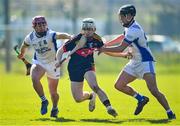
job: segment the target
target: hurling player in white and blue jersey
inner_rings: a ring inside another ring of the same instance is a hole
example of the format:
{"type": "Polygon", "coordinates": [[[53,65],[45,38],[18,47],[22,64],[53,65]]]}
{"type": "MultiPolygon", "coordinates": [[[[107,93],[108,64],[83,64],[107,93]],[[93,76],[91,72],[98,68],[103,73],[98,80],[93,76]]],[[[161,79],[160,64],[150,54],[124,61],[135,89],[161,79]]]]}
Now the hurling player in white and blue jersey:
{"type": "Polygon", "coordinates": [[[53,106],[51,112],[51,117],[57,117],[58,113],[58,107],[57,109],[58,104],[59,96],[57,92],[58,83],[60,75],[60,68],[55,68],[55,64],[57,63],[56,57],[57,45],[56,40],[59,39],[70,39],[71,37],[69,34],[56,32],[49,29],[48,29],[46,20],[44,16],[35,16],[32,20],[32,26],[34,30],[34,31],[28,34],[25,38],[20,50],[19,59],[23,58],[26,52],[26,50],[29,46],[33,47],[35,51],[33,60],[33,64],[31,68],[31,75],[33,86],[36,92],[41,99],[42,103],[41,110],[41,114],[43,115],[47,113],[48,100],[46,99],[40,79],[44,76],[45,72],[47,76],[49,89],[53,106]]]}
{"type": "Polygon", "coordinates": [[[135,91],[132,87],[128,86],[131,82],[137,79],[137,78],[144,79],[150,92],[154,96],[167,112],[168,119],[175,119],[176,117],[175,115],[170,108],[166,98],[165,97],[159,90],[157,86],[156,79],[156,77],[154,67],[154,62],[155,62],[151,52],[147,44],[147,42],[145,34],[141,26],[134,20],[134,16],[136,15],[136,10],[134,6],[132,5],[125,5],[120,8],[118,13],[119,17],[119,19],[125,29],[124,35],[124,39],[123,40],[119,46],[111,47],[102,47],[99,52],[109,52],[118,53],[122,52],[128,47],[129,50],[133,57],[131,59],[124,68],[118,78],[115,84],[115,88],[120,91],[126,94],[134,97],[138,100],[138,104],[134,114],[137,115],[141,112],[144,106],[148,103],[149,99],[149,98],[140,94],[135,91]]]}

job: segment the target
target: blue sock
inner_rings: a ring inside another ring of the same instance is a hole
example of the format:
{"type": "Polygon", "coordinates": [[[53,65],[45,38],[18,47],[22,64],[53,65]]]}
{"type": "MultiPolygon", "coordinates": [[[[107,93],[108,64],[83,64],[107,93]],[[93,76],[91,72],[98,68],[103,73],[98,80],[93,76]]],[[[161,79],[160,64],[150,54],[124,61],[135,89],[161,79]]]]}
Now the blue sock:
{"type": "Polygon", "coordinates": [[[138,93],[133,96],[134,97],[139,101],[137,102],[141,102],[144,98],[144,96],[143,96],[138,93]]]}
{"type": "Polygon", "coordinates": [[[168,115],[173,115],[173,113],[171,109],[170,109],[166,111],[168,115]]]}

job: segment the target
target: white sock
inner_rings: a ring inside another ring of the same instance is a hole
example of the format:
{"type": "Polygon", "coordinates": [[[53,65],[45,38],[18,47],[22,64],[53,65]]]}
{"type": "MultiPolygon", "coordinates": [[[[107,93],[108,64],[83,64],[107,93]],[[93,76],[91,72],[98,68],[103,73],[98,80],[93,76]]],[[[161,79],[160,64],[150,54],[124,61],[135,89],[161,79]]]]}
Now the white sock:
{"type": "Polygon", "coordinates": [[[112,106],[108,106],[107,109],[107,110],[112,109],[112,106]]]}
{"type": "Polygon", "coordinates": [[[173,110],[169,109],[165,111],[168,113],[172,111],[173,110]]]}
{"type": "Polygon", "coordinates": [[[55,107],[53,107],[52,110],[58,109],[57,106],[55,107]]]}
{"type": "Polygon", "coordinates": [[[132,96],[136,98],[137,94],[138,93],[136,93],[132,96]]]}

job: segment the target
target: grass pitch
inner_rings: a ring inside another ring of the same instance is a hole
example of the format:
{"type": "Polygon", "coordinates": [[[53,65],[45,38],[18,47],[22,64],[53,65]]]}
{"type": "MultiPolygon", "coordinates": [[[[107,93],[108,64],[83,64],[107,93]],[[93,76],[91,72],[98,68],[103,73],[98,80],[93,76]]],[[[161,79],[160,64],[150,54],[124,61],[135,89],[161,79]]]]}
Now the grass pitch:
{"type": "MultiPolygon", "coordinates": [[[[116,119],[107,114],[105,107],[101,104],[99,99],[97,97],[96,108],[94,112],[88,112],[88,101],[81,103],[75,103],[72,97],[70,87],[70,82],[68,78],[67,73],[60,79],[58,90],[60,97],[59,105],[58,106],[60,111],[58,119],[50,118],[50,111],[52,106],[51,101],[48,107],[48,112],[45,116],[40,115],[40,107],[41,103],[32,86],[31,79],[25,76],[23,72],[24,68],[23,64],[19,65],[15,64],[13,67],[13,72],[9,74],[3,72],[4,67],[1,62],[0,69],[3,71],[0,71],[0,126],[8,125],[13,126],[23,126],[28,125],[37,126],[41,126],[45,125],[50,126],[68,125],[75,126],[112,126],[139,125],[144,126],[148,125],[163,126],[171,126],[180,125],[180,97],[180,65],[176,64],[176,65],[157,65],[157,80],[159,89],[164,93],[168,100],[171,107],[176,114],[177,119],[172,121],[168,121],[164,110],[157,101],[150,93],[147,88],[143,80],[137,80],[131,84],[137,91],[149,97],[150,101],[145,107],[143,111],[140,115],[136,116],[133,115],[137,102],[135,99],[117,91],[114,88],[114,82],[121,68],[117,68],[111,73],[105,73],[98,71],[97,73],[97,77],[100,87],[106,92],[110,99],[113,106],[117,111],[119,115],[116,119]]],[[[42,81],[43,83],[45,94],[50,102],[50,97],[48,89],[47,82],[45,76],[42,81]]],[[[85,83],[84,89],[90,91],[91,91],[87,85],[87,83],[85,83]]]]}

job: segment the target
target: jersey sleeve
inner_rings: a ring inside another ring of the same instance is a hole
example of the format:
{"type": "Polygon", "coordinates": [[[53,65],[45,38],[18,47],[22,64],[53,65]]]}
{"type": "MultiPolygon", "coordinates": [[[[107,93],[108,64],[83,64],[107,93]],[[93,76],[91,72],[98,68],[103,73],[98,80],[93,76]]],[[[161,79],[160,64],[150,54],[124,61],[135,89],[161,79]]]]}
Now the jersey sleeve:
{"type": "Polygon", "coordinates": [[[73,50],[73,49],[76,45],[80,39],[82,35],[83,34],[79,34],[76,36],[71,40],[67,41],[63,47],[64,52],[70,51],[73,50]]]}
{"type": "Polygon", "coordinates": [[[57,32],[50,29],[49,28],[47,32],[50,34],[50,38],[51,38],[53,43],[56,42],[56,38],[57,32]]]}
{"type": "Polygon", "coordinates": [[[125,32],[125,36],[124,40],[126,43],[131,44],[134,40],[138,38],[139,34],[139,30],[133,29],[131,29],[133,28],[129,29],[125,32]]]}
{"type": "Polygon", "coordinates": [[[55,31],[53,31],[50,33],[52,37],[52,42],[55,42],[56,40],[56,35],[57,35],[55,31]]]}
{"type": "Polygon", "coordinates": [[[101,48],[104,44],[102,40],[97,42],[97,47],[95,48],[101,48]]]}
{"type": "Polygon", "coordinates": [[[31,36],[27,35],[24,40],[24,44],[27,46],[30,46],[30,37],[31,36]]]}
{"type": "Polygon", "coordinates": [[[101,48],[104,44],[101,37],[97,34],[95,33],[93,36],[94,40],[95,38],[95,43],[94,48],[101,48]]]}
{"type": "Polygon", "coordinates": [[[76,46],[75,42],[72,41],[72,40],[68,40],[70,41],[67,41],[63,47],[64,52],[67,52],[71,50],[76,46]]]}

